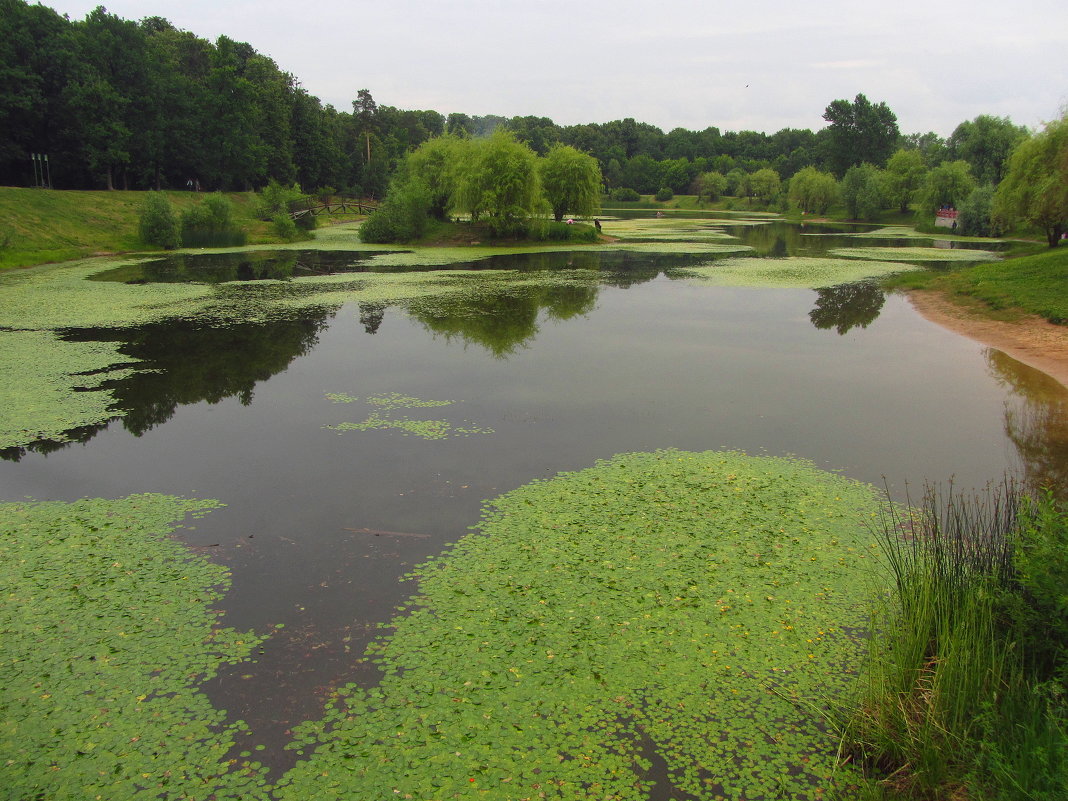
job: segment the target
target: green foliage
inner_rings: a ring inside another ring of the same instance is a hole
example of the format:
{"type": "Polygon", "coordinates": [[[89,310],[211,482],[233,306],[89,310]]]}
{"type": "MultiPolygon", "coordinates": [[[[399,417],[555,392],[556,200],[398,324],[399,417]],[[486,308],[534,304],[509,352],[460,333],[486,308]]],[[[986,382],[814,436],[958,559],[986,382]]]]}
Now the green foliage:
{"type": "Polygon", "coordinates": [[[702,197],[706,197],[711,201],[716,201],[723,195],[727,187],[727,179],[722,173],[715,171],[700,174],[695,180],[695,186],[698,203],[700,203],[702,197]]]}
{"type": "Polygon", "coordinates": [[[427,229],[431,207],[431,194],[419,177],[399,175],[392,182],[386,199],[361,227],[359,234],[362,242],[378,243],[410,242],[419,238],[427,229]]]}
{"type": "Polygon", "coordinates": [[[626,202],[637,201],[641,199],[641,195],[634,189],[627,187],[620,187],[613,190],[611,197],[613,201],[626,202]]]}
{"type": "Polygon", "coordinates": [[[852,103],[845,100],[835,100],[826,107],[823,117],[831,125],[827,128],[828,142],[828,159],[835,173],[842,177],[850,167],[866,163],[878,166],[884,165],[897,146],[899,133],[896,117],[883,101],[874,105],[862,94],[858,94],[852,103]]]}
{"type": "Polygon", "coordinates": [[[216,247],[241,246],[245,244],[246,234],[236,226],[233,220],[233,206],[229,199],[220,193],[213,193],[206,196],[202,202],[187,209],[181,216],[181,235],[183,247],[216,247]]]}
{"type": "Polygon", "coordinates": [[[596,228],[590,225],[579,223],[568,224],[549,220],[533,220],[530,224],[527,233],[532,240],[538,241],[588,243],[596,242],[598,237],[596,228]]]}
{"type": "Polygon", "coordinates": [[[662,187],[655,193],[655,200],[661,202],[670,201],[674,196],[674,192],[668,187],[662,187]]]}
{"type": "Polygon", "coordinates": [[[838,183],[831,174],[822,172],[814,167],[810,166],[803,168],[789,180],[788,199],[806,213],[822,215],[836,201],[838,194],[838,183]]]}
{"type": "Polygon", "coordinates": [[[960,233],[966,236],[988,237],[999,236],[1002,232],[993,219],[993,209],[995,190],[992,185],[987,184],[974,189],[960,205],[958,220],[960,233]]]}
{"type": "Polygon", "coordinates": [[[923,184],[927,169],[921,151],[914,149],[898,149],[888,161],[883,176],[883,186],[887,201],[896,206],[902,214],[907,213],[910,204],[923,184]]]}
{"type": "Polygon", "coordinates": [[[307,232],[298,227],[297,223],[286,212],[280,212],[275,214],[272,220],[272,230],[276,236],[284,242],[292,242],[306,240],[311,238],[307,232]]]}
{"type": "Polygon", "coordinates": [[[966,199],[976,186],[967,162],[960,160],[950,162],[945,162],[928,172],[923,186],[917,199],[922,213],[932,215],[943,207],[956,208],[966,199]]]}
{"type": "Polygon", "coordinates": [[[376,689],[343,688],[321,722],[302,726],[296,743],[309,757],[286,775],[276,792],[280,799],[377,796],[383,787],[418,798],[483,797],[488,799],[543,798],[636,801],[650,797],[650,759],[659,760],[676,791],[696,797],[806,799],[848,783],[849,772],[835,769],[836,740],[822,729],[817,709],[825,697],[847,691],[857,643],[845,630],[863,623],[866,588],[877,553],[861,531],[878,504],[874,491],[798,460],[749,457],[743,454],[662,452],[618,456],[589,469],[520,487],[488,505],[479,528],[442,557],[418,568],[419,594],[370,653],[385,673],[376,689]]]}
{"type": "Polygon", "coordinates": [[[424,143],[407,157],[406,167],[409,175],[419,179],[427,188],[429,199],[429,214],[437,220],[446,220],[458,185],[460,170],[466,162],[472,141],[451,134],[447,134],[432,139],[424,143]]]}
{"type": "Polygon", "coordinates": [[[517,141],[513,134],[503,129],[497,129],[488,139],[476,141],[463,167],[455,200],[458,208],[469,213],[477,220],[485,218],[493,234],[497,236],[517,235],[525,228],[526,220],[538,213],[543,203],[537,165],[537,157],[530,147],[517,141]]]}
{"type": "Polygon", "coordinates": [[[211,611],[228,584],[228,572],[166,536],[185,515],[216,507],[219,503],[139,494],[120,500],[0,504],[0,580],[6,599],[0,610],[0,637],[4,644],[0,665],[0,750],[4,755],[4,794],[13,799],[178,799],[203,796],[209,786],[215,799],[265,799],[264,774],[256,763],[230,763],[228,751],[246,727],[227,720],[197,688],[223,665],[243,661],[262,637],[218,626],[218,612],[211,611]]]}
{"type": "Polygon", "coordinates": [[[146,196],[141,209],[139,224],[139,234],[144,243],[168,249],[177,248],[181,243],[178,218],[165,195],[158,192],[149,192],[146,196]]]}
{"type": "Polygon", "coordinates": [[[260,220],[273,220],[280,214],[288,214],[290,203],[303,199],[305,196],[298,185],[284,186],[272,178],[267,185],[257,196],[256,213],[260,220]]]}
{"type": "Polygon", "coordinates": [[[1017,221],[1023,221],[1043,229],[1050,247],[1056,247],[1068,227],[1068,113],[1061,118],[1048,124],[1042,132],[1019,143],[1011,155],[1006,176],[998,188],[995,203],[995,214],[1009,228],[1017,221]]]}
{"type": "Polygon", "coordinates": [[[846,732],[847,749],[880,772],[894,773],[894,786],[905,788],[910,798],[954,796],[997,799],[1058,799],[1068,793],[1068,703],[1063,692],[1068,641],[1068,551],[1068,513],[1047,494],[1034,501],[1013,485],[972,498],[929,490],[920,508],[892,514],[883,521],[883,538],[896,590],[875,624],[868,672],[871,689],[846,732]]]}
{"type": "Polygon", "coordinates": [[[750,176],[750,190],[752,195],[765,204],[769,203],[779,194],[781,183],[779,175],[776,171],[769,168],[764,168],[757,171],[750,176]]]}
{"type": "Polygon", "coordinates": [[[1008,117],[1001,118],[988,115],[979,115],[974,120],[960,123],[948,139],[947,144],[951,158],[960,159],[969,163],[972,175],[981,183],[997,184],[1004,178],[1008,158],[1017,144],[1030,136],[1027,127],[1014,125],[1008,117]]]}
{"type": "Polygon", "coordinates": [[[841,198],[846,207],[847,214],[851,219],[866,220],[874,219],[882,208],[884,203],[880,170],[869,163],[847,168],[839,189],[841,198]]]}
{"type": "Polygon", "coordinates": [[[598,211],[602,182],[601,171],[596,159],[567,145],[553,144],[546,157],[540,160],[538,165],[542,189],[556,222],[560,222],[566,213],[582,216],[590,216],[598,211]]]}

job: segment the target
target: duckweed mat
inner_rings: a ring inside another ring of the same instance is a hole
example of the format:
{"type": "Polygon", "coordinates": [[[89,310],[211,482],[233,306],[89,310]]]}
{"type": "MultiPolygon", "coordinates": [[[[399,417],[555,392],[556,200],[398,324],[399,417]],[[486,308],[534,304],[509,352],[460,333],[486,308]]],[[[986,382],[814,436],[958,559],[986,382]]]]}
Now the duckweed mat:
{"type": "Polygon", "coordinates": [[[137,495],[118,500],[0,504],[0,581],[5,597],[0,609],[0,745],[5,799],[173,799],[211,796],[218,799],[256,799],[265,797],[263,772],[255,762],[228,760],[228,750],[246,730],[241,723],[228,723],[197,686],[223,665],[243,661],[262,638],[219,626],[212,607],[228,585],[228,572],[166,536],[186,514],[196,515],[220,504],[158,495],[137,495]]]}
{"type": "Polygon", "coordinates": [[[680,278],[699,285],[712,286],[787,288],[805,288],[818,289],[861,281],[903,271],[909,268],[890,260],[891,249],[874,249],[870,251],[888,260],[806,257],[766,258],[729,258],[715,261],[707,265],[672,269],[668,273],[671,277],[680,278]]]}
{"type": "Polygon", "coordinates": [[[674,790],[704,799],[814,799],[850,783],[850,772],[835,766],[836,741],[820,724],[820,708],[850,692],[863,647],[853,634],[862,627],[878,551],[865,526],[879,505],[876,491],[796,459],[750,457],[740,452],[662,452],[619,455],[591,468],[522,487],[489,503],[479,526],[442,556],[416,569],[419,592],[370,653],[385,673],[376,689],[343,688],[321,720],[301,726],[296,745],[306,756],[275,789],[279,798],[534,799],[647,799],[652,788],[651,765],[662,764],[674,790]]]}

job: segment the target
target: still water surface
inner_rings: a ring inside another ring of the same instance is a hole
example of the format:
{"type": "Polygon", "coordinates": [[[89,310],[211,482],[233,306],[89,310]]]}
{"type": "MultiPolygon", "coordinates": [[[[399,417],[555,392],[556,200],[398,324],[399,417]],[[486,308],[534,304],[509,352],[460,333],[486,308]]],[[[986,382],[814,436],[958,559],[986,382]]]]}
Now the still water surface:
{"type": "MultiPolygon", "coordinates": [[[[517,486],[624,452],[672,448],[797,455],[857,479],[919,494],[924,481],[954,480],[959,487],[978,487],[1010,471],[1065,484],[1068,444],[1064,390],[1034,370],[923,320],[903,298],[863,284],[825,291],[706,287],[666,277],[655,258],[638,270],[629,254],[625,270],[607,260],[599,283],[548,291],[484,293],[421,314],[355,304],[268,324],[207,328],[177,323],[108,334],[158,372],[141,372],[114,389],[127,415],[55,451],[12,454],[0,466],[3,497],[57,499],[153,492],[215,498],[227,503],[180,535],[234,570],[224,623],[239,628],[287,627],[266,643],[257,663],[226,672],[207,687],[217,704],[247,721],[277,767],[289,759],[276,751],[289,726],[316,714],[326,689],[348,680],[374,681],[373,669],[352,664],[381,623],[415,589],[398,578],[476,524],[482,502],[517,486]],[[394,430],[333,430],[326,426],[363,421],[373,411],[362,399],[391,392],[452,405],[400,410],[407,418],[444,420],[479,432],[430,441],[394,430]],[[328,393],[347,393],[360,401],[332,403],[328,393]]],[[[100,338],[100,332],[71,332],[71,337],[100,338]]]]}

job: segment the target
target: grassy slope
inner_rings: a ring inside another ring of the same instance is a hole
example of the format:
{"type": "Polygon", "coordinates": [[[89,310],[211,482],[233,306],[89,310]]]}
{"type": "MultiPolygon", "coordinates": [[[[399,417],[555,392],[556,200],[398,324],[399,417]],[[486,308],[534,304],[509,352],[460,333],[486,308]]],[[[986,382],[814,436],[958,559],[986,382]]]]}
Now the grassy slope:
{"type": "MultiPolygon", "coordinates": [[[[98,253],[111,253],[147,249],[139,239],[137,229],[140,208],[146,193],[131,191],[52,191],[0,186],[0,269],[80,258],[98,253]]],[[[228,193],[238,224],[249,232],[249,242],[262,240],[268,226],[252,217],[253,193],[228,193]]],[[[203,194],[173,191],[165,193],[178,213],[204,198],[203,194]]]]}
{"type": "Polygon", "coordinates": [[[915,272],[892,277],[886,282],[891,287],[905,289],[931,289],[941,291],[955,298],[978,306],[999,319],[1011,319],[1023,313],[1039,315],[1051,321],[1063,324],[1068,322],[1068,247],[1061,246],[1053,249],[1043,248],[1039,251],[998,262],[993,262],[946,272],[915,272]]]}

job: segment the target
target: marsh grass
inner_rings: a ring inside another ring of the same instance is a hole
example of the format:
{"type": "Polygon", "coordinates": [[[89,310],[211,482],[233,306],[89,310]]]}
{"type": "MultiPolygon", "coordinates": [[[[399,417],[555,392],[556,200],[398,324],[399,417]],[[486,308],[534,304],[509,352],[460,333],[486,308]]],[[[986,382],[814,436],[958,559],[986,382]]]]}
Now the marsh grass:
{"type": "Polygon", "coordinates": [[[1031,495],[1012,482],[971,497],[929,487],[917,509],[890,510],[881,521],[880,532],[891,573],[891,593],[875,617],[865,698],[846,728],[847,750],[899,798],[1024,799],[1060,799],[1068,792],[1068,708],[1065,704],[1067,584],[1063,583],[1068,564],[1068,515],[1049,495],[1031,495]]]}

